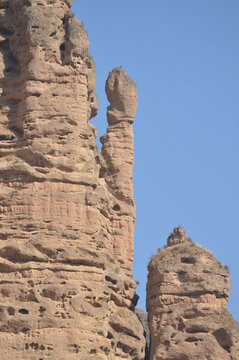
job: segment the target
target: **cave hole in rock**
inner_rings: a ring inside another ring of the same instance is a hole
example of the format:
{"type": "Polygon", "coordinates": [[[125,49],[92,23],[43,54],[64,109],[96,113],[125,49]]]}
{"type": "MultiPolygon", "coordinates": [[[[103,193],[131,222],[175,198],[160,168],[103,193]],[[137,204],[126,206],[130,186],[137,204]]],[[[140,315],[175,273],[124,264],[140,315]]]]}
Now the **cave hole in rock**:
{"type": "Polygon", "coordinates": [[[119,204],[115,204],[113,207],[114,212],[115,211],[119,211],[120,209],[120,208],[119,204]]]}
{"type": "Polygon", "coordinates": [[[108,330],[107,338],[109,339],[113,339],[114,338],[112,334],[112,332],[111,334],[108,330]]]}
{"type": "Polygon", "coordinates": [[[25,314],[23,315],[29,314],[29,311],[27,309],[21,308],[23,309],[19,309],[19,313],[21,314],[25,314]]]}
{"type": "Polygon", "coordinates": [[[181,259],[181,263],[188,264],[195,264],[196,261],[195,258],[191,257],[182,257],[181,259]]]}

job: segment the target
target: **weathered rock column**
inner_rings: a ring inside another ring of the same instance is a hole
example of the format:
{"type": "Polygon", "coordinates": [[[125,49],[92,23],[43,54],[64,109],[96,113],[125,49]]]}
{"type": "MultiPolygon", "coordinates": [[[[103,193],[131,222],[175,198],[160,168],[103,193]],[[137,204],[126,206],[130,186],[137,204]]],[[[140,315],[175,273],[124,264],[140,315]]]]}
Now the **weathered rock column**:
{"type": "Polygon", "coordinates": [[[228,271],[223,265],[219,263],[213,255],[201,246],[195,244],[187,239],[185,232],[181,227],[177,227],[168,239],[168,245],[164,250],[160,250],[151,260],[148,266],[147,303],[151,340],[150,360],[193,360],[235,360],[239,358],[239,325],[232,318],[226,307],[230,289],[230,280],[228,271]]]}

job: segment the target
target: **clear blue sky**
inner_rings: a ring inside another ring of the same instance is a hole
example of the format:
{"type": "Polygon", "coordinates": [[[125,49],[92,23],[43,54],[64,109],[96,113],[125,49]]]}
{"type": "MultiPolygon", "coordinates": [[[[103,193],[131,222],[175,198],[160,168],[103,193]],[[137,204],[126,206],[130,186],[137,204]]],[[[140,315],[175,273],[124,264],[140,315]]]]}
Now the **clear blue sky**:
{"type": "Polygon", "coordinates": [[[239,167],[238,163],[239,143],[239,0],[140,0],[102,1],[96,0],[86,1],[74,0],[73,10],[79,19],[83,21],[89,34],[90,44],[90,51],[94,58],[97,72],[97,84],[96,89],[100,107],[98,115],[92,122],[98,129],[100,135],[104,134],[107,126],[106,115],[107,101],[104,90],[105,81],[110,70],[116,66],[123,66],[137,84],[139,99],[139,104],[134,124],[135,140],[135,158],[134,181],[137,212],[136,216],[134,278],[140,282],[137,290],[140,297],[139,306],[145,308],[145,289],[147,277],[147,263],[151,255],[156,253],[157,249],[165,244],[168,235],[176,225],[182,224],[194,241],[204,246],[214,253],[219,260],[230,267],[232,286],[229,308],[235,319],[239,320],[239,290],[238,286],[239,266],[239,233],[238,229],[239,209],[239,167]]]}

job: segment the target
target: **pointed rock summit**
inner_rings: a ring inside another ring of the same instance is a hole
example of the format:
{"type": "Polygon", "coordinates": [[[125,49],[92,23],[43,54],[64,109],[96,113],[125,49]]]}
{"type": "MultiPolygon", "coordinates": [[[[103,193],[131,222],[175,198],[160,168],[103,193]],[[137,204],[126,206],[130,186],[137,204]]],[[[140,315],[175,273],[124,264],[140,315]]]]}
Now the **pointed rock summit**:
{"type": "Polygon", "coordinates": [[[151,337],[150,360],[166,360],[170,359],[185,360],[234,360],[239,359],[239,325],[231,316],[226,307],[228,301],[230,288],[230,279],[228,269],[216,260],[214,255],[201,246],[187,240],[186,234],[183,228],[180,226],[175,228],[173,232],[168,239],[168,245],[164,250],[160,250],[151,260],[148,266],[147,305],[151,337]]]}

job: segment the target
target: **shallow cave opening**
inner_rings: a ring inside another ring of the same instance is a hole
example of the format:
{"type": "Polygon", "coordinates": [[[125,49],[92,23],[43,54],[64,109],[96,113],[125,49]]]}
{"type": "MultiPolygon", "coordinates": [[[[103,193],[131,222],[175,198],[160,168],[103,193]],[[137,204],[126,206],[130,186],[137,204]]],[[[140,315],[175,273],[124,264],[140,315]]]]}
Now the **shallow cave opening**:
{"type": "Polygon", "coordinates": [[[21,314],[25,314],[23,315],[29,314],[29,311],[27,309],[21,308],[23,309],[19,309],[19,313],[21,314]]]}
{"type": "Polygon", "coordinates": [[[113,207],[114,212],[115,211],[119,211],[120,209],[120,208],[119,204],[115,204],[113,207]]]}
{"type": "Polygon", "coordinates": [[[195,258],[191,257],[182,257],[181,259],[181,263],[190,264],[195,264],[196,261],[195,258]]]}

